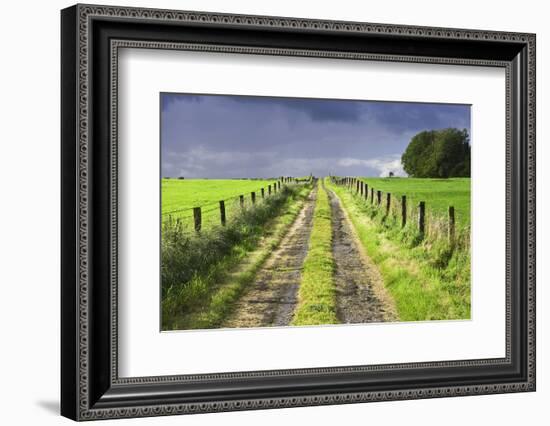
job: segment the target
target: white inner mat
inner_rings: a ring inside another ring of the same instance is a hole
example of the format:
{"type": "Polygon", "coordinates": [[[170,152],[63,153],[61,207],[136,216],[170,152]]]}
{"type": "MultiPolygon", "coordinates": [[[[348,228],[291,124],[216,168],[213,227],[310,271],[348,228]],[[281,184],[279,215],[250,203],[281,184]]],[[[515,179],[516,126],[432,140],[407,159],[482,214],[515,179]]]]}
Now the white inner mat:
{"type": "Polygon", "coordinates": [[[244,371],[489,358],[505,356],[505,72],[500,68],[337,60],[161,50],[120,49],[119,61],[119,377],[244,371]],[[400,101],[441,102],[471,104],[472,181],[472,320],[379,324],[168,332],[159,332],[160,281],[159,170],[159,92],[179,92],[400,101]]]}

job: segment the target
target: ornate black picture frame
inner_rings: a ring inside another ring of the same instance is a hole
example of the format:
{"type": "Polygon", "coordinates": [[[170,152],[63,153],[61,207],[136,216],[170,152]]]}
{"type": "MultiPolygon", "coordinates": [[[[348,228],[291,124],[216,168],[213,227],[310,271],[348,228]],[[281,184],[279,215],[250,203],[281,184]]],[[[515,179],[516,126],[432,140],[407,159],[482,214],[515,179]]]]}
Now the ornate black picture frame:
{"type": "Polygon", "coordinates": [[[518,33],[299,19],[85,5],[76,5],[61,12],[62,86],[62,267],[61,300],[62,340],[61,413],[74,420],[84,420],[255,409],[529,391],[535,391],[535,35],[518,33]],[[506,71],[506,162],[506,354],[505,358],[421,363],[354,366],[328,366],[324,368],[154,377],[119,378],[117,363],[117,127],[117,54],[119,47],[173,49],[313,57],[503,67],[506,71]]]}

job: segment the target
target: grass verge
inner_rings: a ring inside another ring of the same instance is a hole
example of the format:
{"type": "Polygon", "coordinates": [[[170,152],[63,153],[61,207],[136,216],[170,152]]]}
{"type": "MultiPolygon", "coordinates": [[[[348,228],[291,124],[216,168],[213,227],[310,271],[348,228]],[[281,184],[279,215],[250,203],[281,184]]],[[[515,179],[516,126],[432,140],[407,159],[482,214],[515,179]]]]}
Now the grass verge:
{"type": "Polygon", "coordinates": [[[304,201],[311,189],[310,185],[288,186],[255,208],[243,211],[243,216],[225,228],[219,227],[198,236],[191,236],[180,234],[175,237],[169,232],[163,233],[163,261],[162,330],[213,328],[219,326],[245,288],[253,279],[257,270],[280,241],[298,214],[304,201]],[[168,247],[176,242],[177,247],[168,247]]]}
{"type": "Polygon", "coordinates": [[[329,183],[330,187],[339,197],[350,218],[367,253],[379,269],[386,287],[394,299],[400,320],[404,321],[470,319],[470,250],[467,244],[450,244],[444,239],[421,238],[412,223],[402,229],[398,219],[385,214],[384,210],[368,203],[351,193],[343,187],[329,183]]]}
{"type": "Polygon", "coordinates": [[[334,324],[339,322],[336,315],[336,296],[333,276],[335,267],[331,247],[332,238],[331,213],[328,197],[324,184],[320,186],[317,197],[314,213],[312,229],[309,242],[308,253],[304,262],[298,297],[298,304],[291,324],[296,326],[303,325],[313,325],[334,324]]]}

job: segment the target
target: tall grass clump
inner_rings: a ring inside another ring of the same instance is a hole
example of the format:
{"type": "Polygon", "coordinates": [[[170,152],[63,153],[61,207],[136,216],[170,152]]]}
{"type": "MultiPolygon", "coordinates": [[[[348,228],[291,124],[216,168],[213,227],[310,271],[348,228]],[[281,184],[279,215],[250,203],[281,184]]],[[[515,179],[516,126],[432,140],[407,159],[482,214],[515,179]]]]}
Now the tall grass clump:
{"type": "Polygon", "coordinates": [[[224,226],[217,226],[201,232],[190,232],[179,220],[166,220],[162,226],[161,258],[162,300],[162,329],[173,329],[176,319],[200,304],[213,291],[216,281],[222,278],[228,269],[236,264],[257,246],[267,226],[271,220],[277,217],[289,202],[303,195],[304,186],[284,186],[279,192],[252,207],[244,208],[240,214],[224,226]]]}

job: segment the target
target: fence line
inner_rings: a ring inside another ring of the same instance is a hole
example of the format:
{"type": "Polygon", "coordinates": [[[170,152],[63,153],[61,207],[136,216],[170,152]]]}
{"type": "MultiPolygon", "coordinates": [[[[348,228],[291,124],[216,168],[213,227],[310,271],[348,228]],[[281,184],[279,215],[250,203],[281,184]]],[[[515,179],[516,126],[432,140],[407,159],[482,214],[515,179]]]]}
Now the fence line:
{"type": "Polygon", "coordinates": [[[456,242],[456,223],[455,206],[448,206],[448,215],[446,219],[429,213],[426,208],[426,202],[420,199],[415,205],[414,200],[405,195],[401,195],[401,199],[387,191],[378,190],[371,185],[355,177],[340,177],[330,176],[331,182],[337,185],[344,187],[354,195],[360,197],[364,202],[384,211],[385,217],[392,216],[399,220],[402,228],[408,224],[415,224],[418,231],[421,236],[426,236],[432,234],[437,237],[445,236],[452,245],[456,242]],[[386,193],[386,200],[383,206],[382,199],[382,193],[386,193]]]}
{"type": "MultiPolygon", "coordinates": [[[[234,210],[230,207],[236,205],[238,199],[239,209],[232,211],[237,215],[239,210],[244,209],[248,199],[244,194],[239,194],[234,196],[221,200],[194,207],[173,210],[166,212],[162,212],[162,217],[165,217],[168,222],[174,220],[178,223],[181,223],[181,219],[192,219],[194,232],[199,232],[204,229],[205,221],[205,214],[219,209],[219,223],[222,227],[227,225],[228,211],[234,210]],[[184,213],[182,216],[178,213],[184,213]],[[175,213],[177,216],[173,217],[175,213]]],[[[306,182],[311,182],[312,176],[305,179],[300,179],[288,176],[282,176],[268,185],[266,190],[265,186],[250,192],[250,206],[256,206],[258,201],[257,192],[261,194],[261,201],[265,202],[267,198],[281,191],[284,186],[306,182]]]]}

